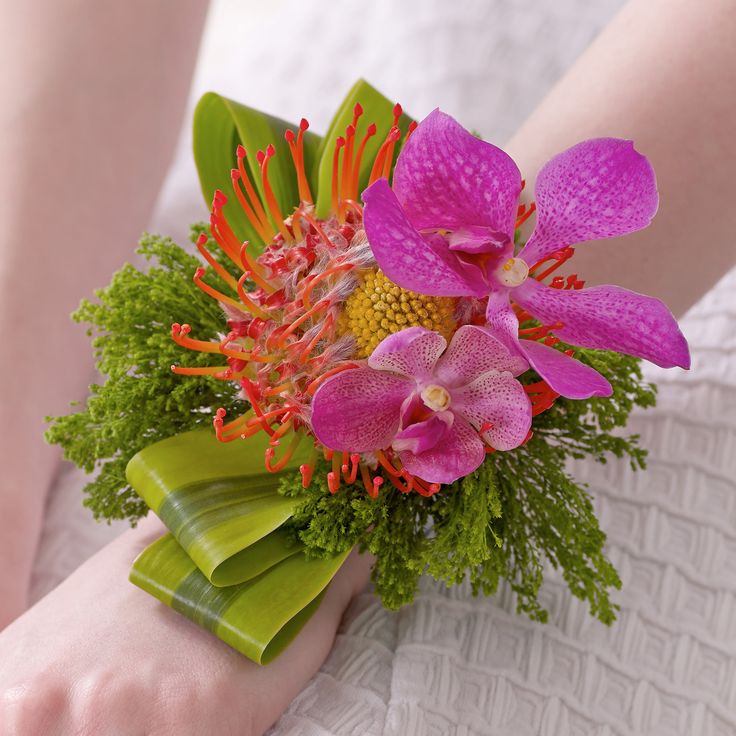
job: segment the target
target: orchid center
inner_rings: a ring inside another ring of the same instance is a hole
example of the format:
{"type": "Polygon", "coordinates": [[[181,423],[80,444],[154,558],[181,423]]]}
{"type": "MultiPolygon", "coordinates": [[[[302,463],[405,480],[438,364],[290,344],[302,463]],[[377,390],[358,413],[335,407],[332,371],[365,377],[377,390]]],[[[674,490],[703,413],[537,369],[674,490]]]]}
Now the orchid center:
{"type": "Polygon", "coordinates": [[[449,392],[442,386],[435,384],[430,384],[423,389],[420,395],[422,400],[426,406],[434,411],[444,411],[448,409],[451,402],[451,398],[449,392]]]}
{"type": "Polygon", "coordinates": [[[457,326],[455,315],[457,299],[452,297],[437,297],[419,294],[397,286],[378,269],[370,269],[361,276],[359,284],[345,302],[337,326],[338,335],[352,335],[356,342],[355,358],[367,358],[381,341],[391,334],[413,326],[419,326],[438,332],[449,341],[457,326]]]}
{"type": "Polygon", "coordinates": [[[524,283],[528,277],[529,273],[529,266],[523,259],[511,257],[496,270],[495,274],[500,283],[511,288],[517,287],[524,283]]]}

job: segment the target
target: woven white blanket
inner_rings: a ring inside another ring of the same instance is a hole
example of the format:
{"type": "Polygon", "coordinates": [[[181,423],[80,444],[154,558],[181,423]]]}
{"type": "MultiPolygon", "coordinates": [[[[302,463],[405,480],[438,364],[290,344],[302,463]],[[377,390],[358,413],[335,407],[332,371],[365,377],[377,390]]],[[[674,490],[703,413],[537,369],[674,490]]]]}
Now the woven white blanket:
{"type": "MultiPolygon", "coordinates": [[[[581,462],[572,470],[591,485],[611,553],[623,579],[620,620],[610,629],[596,623],[554,574],[543,592],[551,622],[543,626],[513,615],[514,599],[507,589],[491,600],[473,599],[464,586],[449,590],[425,580],[415,606],[391,615],[367,592],[351,607],[328,661],[271,732],[279,736],[403,736],[492,734],[496,736],[612,736],[620,734],[731,736],[736,732],[736,335],[736,275],[734,271],[689,314],[683,325],[695,356],[692,372],[649,370],[647,375],[661,385],[658,408],[634,416],[631,426],[651,452],[648,472],[633,474],[623,462],[602,466],[581,462]]],[[[357,75],[365,77],[420,117],[438,104],[493,141],[503,142],[616,9],[620,1],[551,0],[532,4],[505,0],[407,3],[343,1],[276,1],[266,10],[230,0],[219,0],[214,7],[193,96],[210,87],[293,120],[308,114],[316,130],[325,129],[331,111],[357,75]]],[[[52,588],[83,560],[123,528],[95,525],[81,506],[82,475],[66,467],[51,497],[33,584],[36,598],[52,588]]],[[[163,192],[153,229],[179,235],[187,222],[205,217],[188,151],[188,136],[183,136],[179,154],[163,192]]]]}

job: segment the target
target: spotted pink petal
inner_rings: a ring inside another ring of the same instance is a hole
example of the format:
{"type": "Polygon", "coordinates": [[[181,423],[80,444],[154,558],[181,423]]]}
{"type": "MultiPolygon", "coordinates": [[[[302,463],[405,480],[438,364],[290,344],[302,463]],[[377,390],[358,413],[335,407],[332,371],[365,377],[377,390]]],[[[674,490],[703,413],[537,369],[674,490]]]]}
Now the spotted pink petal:
{"type": "Polygon", "coordinates": [[[412,474],[430,483],[451,483],[477,469],[485,458],[485,448],[478,434],[465,419],[457,414],[453,414],[453,422],[440,443],[436,447],[416,455],[408,450],[399,453],[400,460],[405,468],[412,474]]]}
{"type": "Polygon", "coordinates": [[[451,231],[447,237],[447,243],[450,251],[458,251],[469,254],[479,254],[486,253],[502,255],[512,248],[510,237],[504,233],[482,226],[464,226],[451,231]]]}
{"type": "Polygon", "coordinates": [[[419,454],[436,447],[445,437],[454,420],[451,412],[434,413],[429,419],[409,425],[397,434],[392,443],[392,447],[396,452],[409,451],[414,454],[419,454]]]}
{"type": "Polygon", "coordinates": [[[468,384],[479,376],[491,370],[506,371],[514,375],[518,375],[528,369],[528,363],[516,352],[512,353],[495,337],[483,328],[471,325],[466,325],[459,328],[453,336],[449,346],[436,365],[435,374],[445,386],[450,387],[468,384]]]}
{"type": "Polygon", "coordinates": [[[479,269],[466,266],[449,249],[443,240],[444,246],[436,246],[431,239],[423,237],[408,220],[396,196],[385,179],[380,179],[364,191],[364,226],[368,241],[379,266],[390,280],[402,287],[428,295],[441,296],[483,295],[487,289],[479,269]]]}
{"type": "Polygon", "coordinates": [[[465,226],[482,225],[513,238],[517,202],[521,189],[521,176],[514,162],[504,151],[472,135],[450,116],[435,109],[419,125],[407,142],[398,158],[394,173],[393,186],[410,222],[418,229],[440,228],[452,230],[465,226]]]}
{"type": "Polygon", "coordinates": [[[563,290],[550,288],[533,279],[529,279],[514,290],[514,297],[519,304],[545,324],[563,322],[563,327],[553,331],[566,343],[583,347],[611,350],[644,358],[660,366],[690,368],[690,359],[688,345],[669,309],[658,299],[633,292],[619,287],[606,285],[578,290],[563,290]]]}
{"type": "Polygon", "coordinates": [[[522,385],[508,373],[504,374],[492,370],[483,374],[467,385],[456,388],[451,391],[452,402],[451,407],[454,413],[461,415],[480,431],[488,422],[491,426],[482,433],[490,445],[499,450],[509,450],[519,446],[526,438],[531,425],[532,414],[530,401],[522,385]]]}
{"type": "Polygon", "coordinates": [[[612,395],[612,388],[609,382],[599,372],[562,352],[553,348],[532,340],[520,340],[520,346],[533,368],[550,386],[553,390],[563,396],[574,399],[582,399],[594,396],[606,397],[612,395]]]}
{"type": "Polygon", "coordinates": [[[600,138],[582,142],[552,158],[539,172],[535,187],[535,198],[537,209],[537,226],[519,256],[531,266],[553,253],[569,245],[585,241],[620,236],[642,229],[649,224],[657,211],[658,199],[654,170],[647,159],[636,151],[632,141],[612,138],[600,138]]]}
{"type": "Polygon", "coordinates": [[[399,428],[401,405],[415,388],[415,381],[406,378],[365,368],[358,368],[344,371],[326,380],[317,390],[312,401],[311,425],[317,439],[327,447],[335,451],[366,452],[389,447],[399,428]]]}
{"type": "Polygon", "coordinates": [[[486,311],[486,324],[492,335],[502,342],[511,353],[518,351],[518,334],[519,326],[518,319],[511,305],[509,297],[510,289],[503,286],[497,286],[488,296],[486,311]]]}
{"type": "Polygon", "coordinates": [[[416,326],[393,333],[380,342],[368,359],[368,365],[373,369],[381,371],[389,371],[418,380],[428,378],[433,372],[435,365],[447,346],[447,342],[440,334],[422,327],[416,326]]]}

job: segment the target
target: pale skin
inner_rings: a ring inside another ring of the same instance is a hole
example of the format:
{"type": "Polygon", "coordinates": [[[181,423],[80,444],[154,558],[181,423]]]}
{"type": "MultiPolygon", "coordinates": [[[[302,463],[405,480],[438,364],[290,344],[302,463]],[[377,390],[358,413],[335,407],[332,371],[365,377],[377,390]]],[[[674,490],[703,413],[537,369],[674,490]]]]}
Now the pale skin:
{"type": "Polygon", "coordinates": [[[135,530],[124,534],[83,565],[55,590],[12,624],[0,635],[0,732],[5,736],[28,736],[80,734],[92,736],[203,736],[247,736],[263,733],[275,721],[327,656],[338,624],[352,597],[364,588],[370,570],[370,559],[353,554],[330,586],[319,609],[289,649],[289,657],[278,658],[266,667],[256,665],[177,613],[125,582],[132,560],[148,543],[160,536],[165,529],[155,517],[147,519],[135,530]]]}
{"type": "MultiPolygon", "coordinates": [[[[33,5],[2,2],[3,15],[17,30],[0,47],[0,68],[18,71],[3,78],[5,104],[0,110],[0,317],[4,343],[0,359],[0,420],[14,430],[3,437],[0,499],[0,627],[23,611],[45,496],[59,458],[40,440],[41,415],[62,411],[69,397],[81,396],[89,377],[86,338],[64,318],[82,296],[107,281],[143,228],[172,150],[204,11],[201,2],[145,3],[146,24],[125,25],[136,13],[131,4],[103,4],[85,0],[63,3],[41,0],[33,5]],[[104,150],[113,142],[122,147],[112,166],[105,163],[104,150]],[[64,371],[49,373],[49,365],[63,352],[64,371]],[[114,97],[109,94],[110,74],[117,74],[114,97]],[[79,70],[84,70],[85,95],[79,91],[79,70]],[[105,23],[115,33],[99,33],[105,23]],[[41,339],[44,356],[35,355],[41,339]]],[[[736,47],[736,20],[730,0],[632,0],[535,111],[507,146],[527,179],[526,198],[532,197],[534,173],[549,157],[577,141],[594,136],[628,137],[651,159],[657,172],[662,205],[652,227],[632,237],[579,248],[573,264],[588,284],[613,283],[662,298],[680,315],[736,261],[736,250],[728,239],[736,225],[736,146],[732,138],[736,116],[736,47]]],[[[285,659],[260,669],[125,582],[133,555],[159,532],[153,519],[119,538],[0,635],[0,732],[10,734],[261,733],[275,720],[327,655],[344,607],[366,581],[368,562],[356,557],[339,573],[325,602],[285,659]]]]}

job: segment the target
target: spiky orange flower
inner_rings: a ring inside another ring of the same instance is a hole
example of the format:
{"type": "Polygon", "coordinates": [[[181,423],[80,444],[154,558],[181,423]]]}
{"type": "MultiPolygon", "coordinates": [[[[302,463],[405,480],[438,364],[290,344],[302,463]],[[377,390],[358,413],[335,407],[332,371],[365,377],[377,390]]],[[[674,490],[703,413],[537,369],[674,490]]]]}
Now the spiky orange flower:
{"type": "MultiPolygon", "coordinates": [[[[308,430],[310,399],[323,381],[341,371],[355,367],[356,344],[363,337],[351,331],[360,321],[356,303],[350,311],[354,320],[346,319],[345,303],[357,289],[380,309],[383,295],[370,287],[376,274],[375,262],[362,228],[362,209],[358,196],[359,176],[368,140],[378,134],[376,124],[361,125],[363,109],[357,103],[351,123],[336,141],[331,180],[331,215],[317,218],[305,168],[304,137],[309,122],[302,120],[297,132],[287,131],[285,138],[290,146],[301,204],[284,218],[269,180],[269,164],[276,152],[272,145],[256,153],[263,195],[260,199],[245,165],[247,153],[241,145],[236,149],[237,167],[232,170],[232,191],[250,224],[268,246],[256,258],[236,236],[222,209],[228,200],[221,190],[214,194],[210,220],[211,236],[241,274],[237,279],[209,252],[207,235],[202,235],[196,245],[206,262],[230,288],[231,294],[221,293],[205,281],[207,270],[201,267],[194,275],[195,284],[221,304],[227,316],[228,332],[219,343],[192,339],[188,325],[173,324],[171,337],[185,348],[223,355],[225,365],[206,368],[171,367],[181,375],[205,375],[238,382],[251,408],[244,414],[226,421],[226,409],[219,408],[213,420],[218,439],[227,443],[265,430],[272,438],[264,460],[268,470],[275,472],[284,468],[302,441],[314,442],[308,430]]],[[[341,477],[351,484],[360,476],[371,496],[376,494],[381,484],[358,455],[337,454],[316,445],[308,462],[301,466],[303,483],[309,485],[319,451],[333,463],[328,486],[336,492],[341,477]]],[[[389,176],[396,149],[402,144],[399,120],[403,111],[398,103],[394,109],[394,120],[371,164],[370,182],[389,176]]],[[[423,324],[432,328],[452,311],[445,302],[406,292],[422,305],[423,324]]],[[[404,328],[407,322],[404,312],[394,315],[384,312],[378,331],[387,334],[404,328]]],[[[419,489],[429,492],[429,486],[416,479],[397,481],[402,490],[419,489]]],[[[381,458],[394,477],[405,477],[391,463],[390,456],[381,458]]],[[[404,136],[404,142],[416,126],[413,122],[404,136]]]]}

